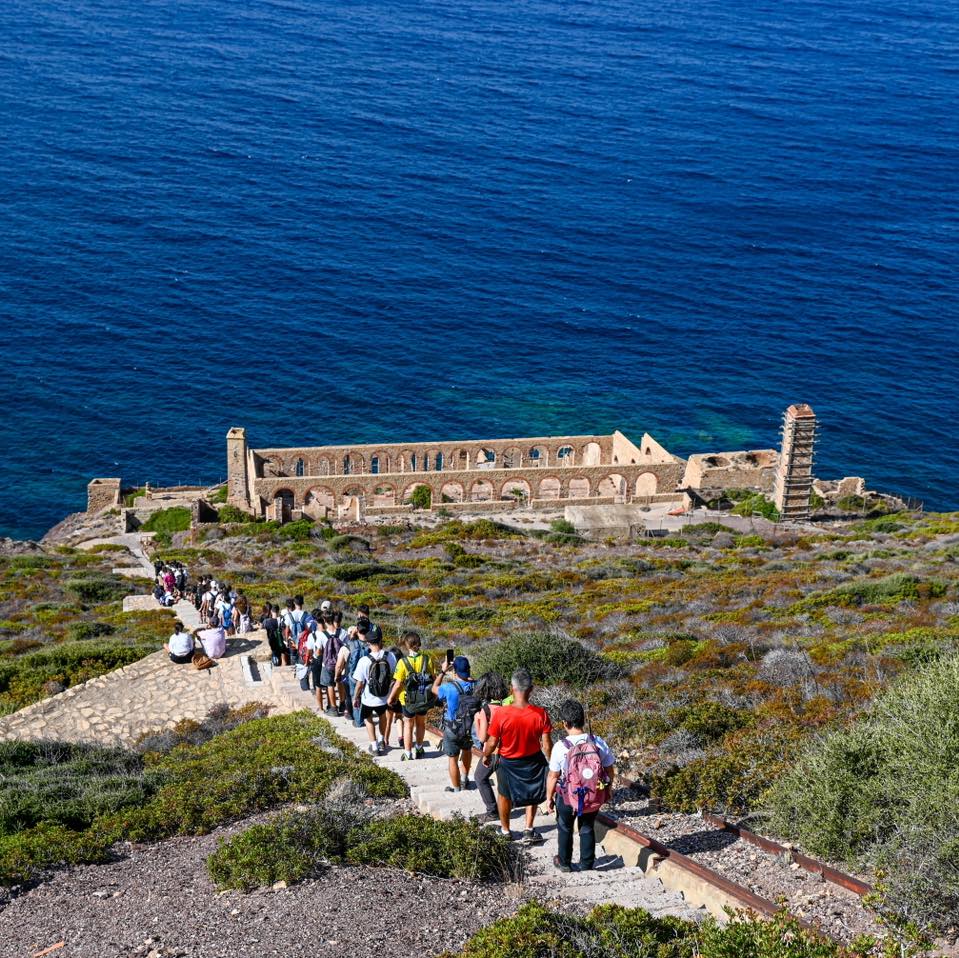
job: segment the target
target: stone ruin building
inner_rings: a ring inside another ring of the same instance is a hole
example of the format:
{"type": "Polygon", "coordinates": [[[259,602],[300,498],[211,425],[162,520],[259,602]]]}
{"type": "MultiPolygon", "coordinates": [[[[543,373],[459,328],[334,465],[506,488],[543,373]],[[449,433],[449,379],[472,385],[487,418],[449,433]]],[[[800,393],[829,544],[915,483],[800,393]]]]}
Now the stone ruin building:
{"type": "Polygon", "coordinates": [[[316,518],[346,514],[359,516],[409,511],[415,489],[426,486],[434,509],[441,506],[451,511],[500,511],[515,504],[554,509],[566,504],[638,501],[648,503],[681,499],[678,488],[686,464],[645,433],[637,446],[619,431],[612,434],[475,441],[353,445],[258,449],[249,448],[244,428],[232,428],[228,434],[228,503],[255,514],[285,521],[299,514],[316,518]]]}
{"type": "MultiPolygon", "coordinates": [[[[338,519],[411,512],[415,490],[425,487],[431,509],[443,508],[451,513],[504,512],[518,507],[558,511],[570,506],[675,504],[683,508],[715,500],[727,489],[744,489],[773,497],[784,519],[808,519],[812,487],[830,499],[864,487],[860,478],[824,485],[811,477],[817,418],[808,404],[794,404],[784,414],[782,448],[695,454],[684,460],[670,453],[646,432],[636,444],[619,431],[602,435],[252,449],[242,427],[231,428],[227,435],[228,476],[227,503],[254,515],[285,522],[301,517],[338,519]]],[[[214,521],[217,511],[203,499],[206,489],[191,487],[142,491],[134,506],[121,508],[123,488],[120,478],[98,478],[88,484],[88,515],[115,508],[134,527],[149,511],[176,503],[192,506],[196,521],[214,521]]]]}

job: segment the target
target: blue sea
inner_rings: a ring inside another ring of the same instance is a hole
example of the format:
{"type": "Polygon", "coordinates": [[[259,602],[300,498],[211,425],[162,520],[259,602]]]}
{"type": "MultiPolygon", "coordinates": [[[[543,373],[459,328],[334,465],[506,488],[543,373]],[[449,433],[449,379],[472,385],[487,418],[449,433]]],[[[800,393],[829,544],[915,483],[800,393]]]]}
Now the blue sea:
{"type": "Polygon", "coordinates": [[[934,0],[675,0],[410,0],[406,3],[271,0],[8,0],[0,6],[0,321],[4,344],[0,394],[0,535],[35,536],[84,502],[89,477],[120,475],[130,482],[209,482],[224,477],[227,427],[244,424],[254,445],[488,437],[596,431],[650,432],[677,454],[777,445],[781,411],[792,401],[810,402],[820,416],[819,475],[863,474],[871,486],[918,497],[930,508],[958,507],[959,445],[959,4],[934,0]]]}

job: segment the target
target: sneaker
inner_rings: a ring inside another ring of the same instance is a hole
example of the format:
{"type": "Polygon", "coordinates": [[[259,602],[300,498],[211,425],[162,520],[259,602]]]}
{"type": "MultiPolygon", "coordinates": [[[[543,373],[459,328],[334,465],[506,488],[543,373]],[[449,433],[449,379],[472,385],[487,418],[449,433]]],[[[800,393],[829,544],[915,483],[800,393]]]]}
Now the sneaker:
{"type": "Polygon", "coordinates": [[[421,745],[417,745],[415,748],[415,756],[417,759],[421,759],[425,757],[425,748],[421,745]]]}
{"type": "Polygon", "coordinates": [[[461,788],[450,785],[445,787],[444,791],[448,793],[459,793],[461,790],[461,788]]]}
{"type": "Polygon", "coordinates": [[[544,840],[541,834],[534,829],[528,829],[524,831],[523,840],[524,844],[538,844],[543,842],[544,840]]]}
{"type": "Polygon", "coordinates": [[[400,761],[409,761],[413,759],[413,754],[403,751],[400,757],[400,761]]]}
{"type": "Polygon", "coordinates": [[[553,864],[560,872],[565,873],[571,873],[571,865],[565,865],[561,863],[558,855],[553,855],[553,864]]]}
{"type": "Polygon", "coordinates": [[[499,815],[495,812],[484,812],[478,819],[480,823],[484,825],[495,824],[499,824],[499,815]]]}
{"type": "Polygon", "coordinates": [[[462,780],[462,786],[463,790],[468,790],[473,786],[468,776],[464,776],[462,780]]]}
{"type": "Polygon", "coordinates": [[[376,750],[377,755],[386,755],[388,750],[388,746],[382,741],[377,743],[376,750]]]}
{"type": "Polygon", "coordinates": [[[338,713],[337,709],[332,707],[327,707],[324,711],[325,714],[332,715],[337,715],[338,713]]]}
{"type": "Polygon", "coordinates": [[[369,743],[367,747],[368,751],[370,755],[375,755],[379,753],[376,747],[373,743],[369,743]]]}

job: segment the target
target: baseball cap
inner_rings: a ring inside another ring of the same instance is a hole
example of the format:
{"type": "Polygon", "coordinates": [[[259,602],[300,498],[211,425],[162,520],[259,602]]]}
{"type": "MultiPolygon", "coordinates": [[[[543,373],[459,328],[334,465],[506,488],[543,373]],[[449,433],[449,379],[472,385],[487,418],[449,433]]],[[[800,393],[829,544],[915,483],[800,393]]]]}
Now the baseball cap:
{"type": "Polygon", "coordinates": [[[330,611],[332,608],[332,604],[330,600],[324,600],[320,607],[322,611],[330,611]]]}
{"type": "Polygon", "coordinates": [[[467,657],[461,655],[455,657],[453,664],[454,670],[457,674],[465,678],[470,676],[470,663],[467,657]]]}

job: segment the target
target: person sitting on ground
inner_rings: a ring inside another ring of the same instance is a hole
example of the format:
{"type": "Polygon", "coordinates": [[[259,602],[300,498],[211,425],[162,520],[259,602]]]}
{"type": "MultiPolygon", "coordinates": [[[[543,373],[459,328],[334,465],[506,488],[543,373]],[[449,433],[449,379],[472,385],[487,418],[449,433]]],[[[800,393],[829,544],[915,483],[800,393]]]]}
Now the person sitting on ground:
{"type": "Polygon", "coordinates": [[[387,701],[392,702],[399,701],[402,707],[404,750],[400,757],[401,762],[425,757],[425,722],[430,703],[428,694],[432,680],[429,659],[421,647],[421,637],[415,631],[408,631],[401,637],[407,651],[401,657],[394,672],[394,683],[387,701]]]}
{"type": "Polygon", "coordinates": [[[482,702],[475,696],[475,684],[470,675],[470,664],[467,657],[460,655],[440,670],[432,686],[432,690],[437,699],[445,704],[442,749],[448,759],[450,783],[445,790],[449,792],[458,792],[469,787],[469,773],[472,762],[472,732],[473,722],[482,702]],[[462,777],[460,771],[462,765],[462,777]]]}
{"type": "Polygon", "coordinates": [[[570,872],[571,866],[574,822],[578,820],[580,843],[580,871],[593,870],[595,858],[595,837],[594,828],[599,808],[609,797],[615,772],[615,757],[603,739],[585,732],[585,713],[582,703],[570,699],[561,705],[559,713],[568,734],[554,745],[550,758],[547,785],[547,799],[549,810],[557,815],[559,849],[553,863],[561,872],[570,872]],[[577,797],[571,792],[581,790],[577,797]]]}
{"type": "Polygon", "coordinates": [[[355,685],[353,704],[359,711],[366,726],[370,742],[368,748],[371,754],[385,755],[387,751],[385,740],[387,701],[392,682],[393,671],[396,665],[395,657],[383,650],[381,636],[369,635],[369,653],[360,657],[352,675],[355,685]]]}
{"type": "Polygon", "coordinates": [[[174,631],[163,648],[168,652],[171,662],[177,664],[186,664],[192,662],[194,650],[194,637],[186,630],[183,622],[178,620],[174,624],[174,631]]]}
{"type": "MultiPolygon", "coordinates": [[[[482,704],[476,715],[473,732],[475,746],[482,750],[488,738],[489,724],[493,715],[502,705],[510,690],[505,680],[498,672],[490,671],[481,676],[476,685],[475,694],[482,704]]],[[[476,786],[484,805],[485,811],[480,820],[486,824],[499,823],[499,816],[497,802],[490,779],[498,761],[498,754],[494,752],[490,766],[482,762],[478,763],[474,778],[476,786]]]]}
{"type": "Polygon", "coordinates": [[[552,746],[550,735],[552,730],[549,717],[544,709],[531,704],[529,700],[533,686],[532,677],[526,669],[518,669],[513,674],[511,681],[514,704],[498,709],[490,721],[487,740],[484,746],[483,762],[489,766],[498,747],[500,756],[496,773],[498,789],[498,806],[502,834],[510,836],[510,814],[514,807],[526,807],[526,826],[523,839],[526,844],[542,842],[542,837],[534,828],[535,815],[539,804],[545,800],[548,761],[552,746]]]}

